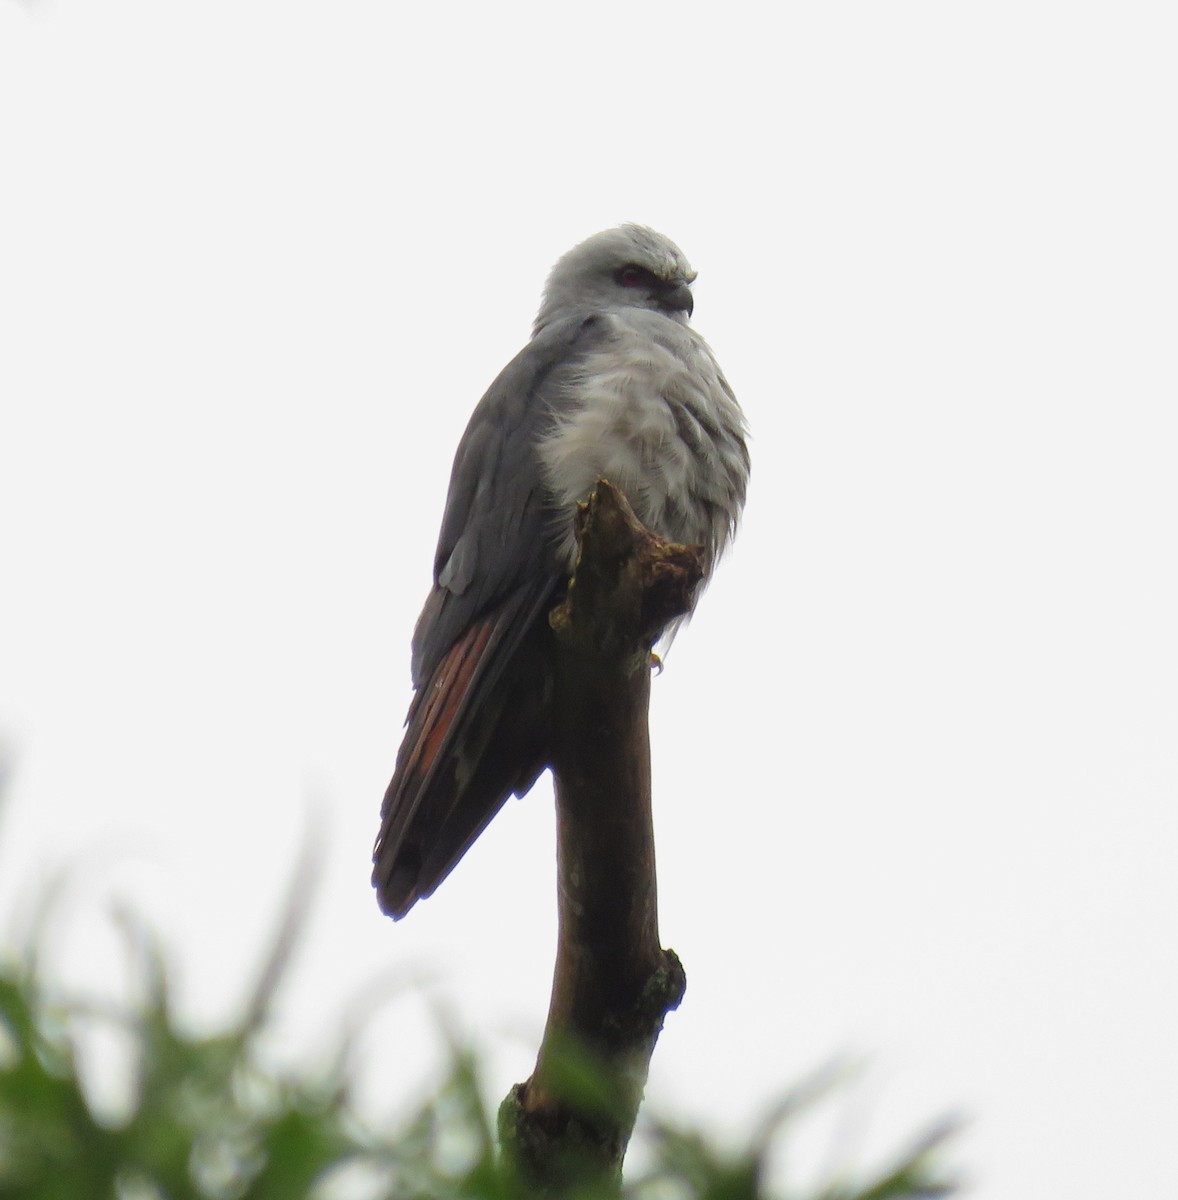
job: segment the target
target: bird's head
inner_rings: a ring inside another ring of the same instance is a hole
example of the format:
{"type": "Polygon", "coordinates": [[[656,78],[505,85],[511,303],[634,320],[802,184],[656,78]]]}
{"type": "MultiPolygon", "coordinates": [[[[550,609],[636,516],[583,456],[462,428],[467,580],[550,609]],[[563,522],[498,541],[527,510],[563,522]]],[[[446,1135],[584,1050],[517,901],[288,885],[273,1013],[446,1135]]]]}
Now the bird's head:
{"type": "Polygon", "coordinates": [[[697,276],[681,250],[667,238],[646,226],[627,224],[595,234],[560,257],[549,276],[535,324],[536,332],[558,317],[589,310],[643,308],[661,313],[685,325],[694,307],[690,285],[697,276]]]}

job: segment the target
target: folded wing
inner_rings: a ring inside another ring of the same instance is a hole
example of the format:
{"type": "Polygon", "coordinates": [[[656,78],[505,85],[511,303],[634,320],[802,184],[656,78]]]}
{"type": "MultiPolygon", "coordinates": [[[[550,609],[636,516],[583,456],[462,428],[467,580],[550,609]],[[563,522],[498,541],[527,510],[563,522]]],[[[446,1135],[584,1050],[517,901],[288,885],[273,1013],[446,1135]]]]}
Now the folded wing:
{"type": "Polygon", "coordinates": [[[435,580],[412,639],[414,695],[394,775],[383,800],[381,829],[374,850],[373,880],[382,909],[397,919],[440,884],[510,794],[524,794],[547,764],[551,655],[547,614],[565,586],[565,569],[557,557],[560,535],[572,515],[553,512],[534,449],[562,401],[552,373],[575,362],[598,338],[593,319],[563,321],[539,334],[505,369],[476,408],[456,455],[435,562],[435,580]]]}

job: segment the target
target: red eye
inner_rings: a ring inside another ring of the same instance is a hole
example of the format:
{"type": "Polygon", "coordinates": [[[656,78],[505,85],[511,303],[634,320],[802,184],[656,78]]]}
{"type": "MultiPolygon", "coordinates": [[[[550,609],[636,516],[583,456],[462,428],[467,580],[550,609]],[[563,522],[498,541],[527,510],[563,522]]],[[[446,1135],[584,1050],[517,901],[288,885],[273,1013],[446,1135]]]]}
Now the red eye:
{"type": "Polygon", "coordinates": [[[637,266],[630,265],[620,269],[615,276],[618,283],[626,287],[638,287],[648,283],[651,277],[649,272],[637,266]]]}

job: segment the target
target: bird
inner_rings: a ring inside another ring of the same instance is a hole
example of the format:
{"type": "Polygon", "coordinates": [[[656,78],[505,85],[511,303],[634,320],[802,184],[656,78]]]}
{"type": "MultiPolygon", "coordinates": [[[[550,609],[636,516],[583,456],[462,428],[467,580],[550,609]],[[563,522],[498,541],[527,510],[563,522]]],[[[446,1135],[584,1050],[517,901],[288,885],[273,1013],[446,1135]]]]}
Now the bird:
{"type": "Polygon", "coordinates": [[[645,526],[672,542],[703,547],[705,580],[734,535],[746,496],[750,466],[745,417],[708,344],[690,326],[696,273],[676,243],[647,226],[627,223],[590,236],[560,257],[549,274],[529,342],[503,369],[475,408],[455,455],[434,562],[433,582],[412,637],[411,672],[414,692],[373,852],[373,882],[382,911],[398,920],[442,883],[510,795],[524,796],[548,765],[553,643],[547,615],[566,590],[576,557],[575,511],[603,477],[621,490],[645,526]]]}

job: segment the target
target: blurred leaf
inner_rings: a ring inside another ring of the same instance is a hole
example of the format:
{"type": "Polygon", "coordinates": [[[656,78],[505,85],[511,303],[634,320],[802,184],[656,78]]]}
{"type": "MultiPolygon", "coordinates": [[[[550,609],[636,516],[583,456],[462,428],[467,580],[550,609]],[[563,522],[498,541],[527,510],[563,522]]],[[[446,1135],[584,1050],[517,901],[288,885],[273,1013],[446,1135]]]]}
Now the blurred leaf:
{"type": "MultiPolygon", "coordinates": [[[[260,1049],[307,905],[314,858],[305,852],[275,937],[238,1017],[209,1035],[184,1030],[172,1008],[167,955],[152,932],[130,912],[116,913],[139,983],[124,1005],[100,1005],[55,994],[44,975],[44,940],[63,910],[61,876],[37,898],[16,963],[0,960],[0,1200],[506,1200],[519,1200],[525,1190],[498,1152],[495,1114],[482,1092],[477,1058],[444,1021],[449,1060],[443,1080],[395,1130],[375,1134],[351,1105],[352,1035],[345,1032],[325,1069],[288,1076],[269,1065],[260,1049]],[[102,1025],[116,1027],[131,1044],[132,1101],[118,1122],[97,1118],[75,1048],[102,1025]]],[[[845,1067],[820,1073],[785,1095],[754,1127],[745,1146],[721,1150],[706,1132],[656,1123],[640,1127],[638,1138],[648,1143],[653,1166],[622,1189],[631,1200],[770,1200],[769,1163],[803,1112],[829,1099],[847,1079],[845,1067]]],[[[810,1200],[930,1200],[951,1190],[937,1164],[952,1126],[934,1128],[883,1171],[852,1182],[841,1179],[813,1193],[810,1200]]],[[[572,1050],[553,1058],[554,1079],[581,1108],[610,1111],[612,1091],[594,1064],[572,1050]]],[[[573,1187],[565,1200],[602,1200],[618,1191],[589,1183],[573,1187]]],[[[354,1015],[340,1024],[350,1031],[359,1024],[354,1015]]]]}

